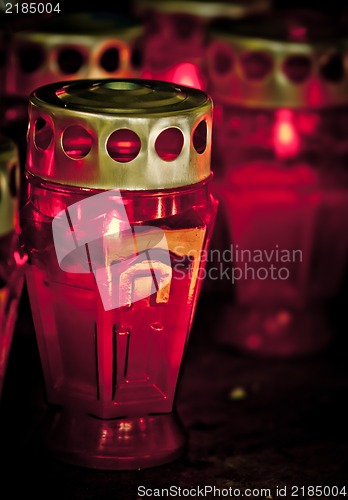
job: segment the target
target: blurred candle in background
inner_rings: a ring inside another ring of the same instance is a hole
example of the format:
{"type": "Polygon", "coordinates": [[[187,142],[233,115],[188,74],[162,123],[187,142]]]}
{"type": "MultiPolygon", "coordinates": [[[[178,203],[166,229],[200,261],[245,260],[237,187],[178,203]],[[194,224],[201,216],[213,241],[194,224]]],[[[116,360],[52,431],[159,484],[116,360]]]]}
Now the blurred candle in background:
{"type": "Polygon", "coordinates": [[[7,363],[12,341],[14,327],[17,315],[17,310],[23,284],[24,277],[23,266],[26,260],[19,248],[16,229],[18,229],[18,207],[19,185],[19,166],[17,150],[13,142],[0,134],[0,397],[2,391],[7,363]]]}
{"type": "Polygon", "coordinates": [[[204,64],[206,32],[210,22],[217,18],[228,18],[236,19],[261,13],[270,8],[270,0],[244,0],[228,1],[220,0],[216,1],[180,0],[134,0],[134,12],[140,16],[143,20],[145,31],[144,60],[143,77],[168,81],[201,89],[206,89],[206,77],[203,70],[204,64]]]}
{"type": "Polygon", "coordinates": [[[338,298],[347,263],[348,247],[347,217],[348,213],[348,76],[345,63],[347,44],[330,18],[317,12],[280,11],[256,20],[217,23],[211,30],[207,59],[209,78],[209,91],[215,103],[214,149],[221,162],[220,179],[214,189],[220,194],[225,217],[229,226],[232,259],[230,279],[233,285],[234,303],[219,334],[220,339],[228,345],[257,354],[286,356],[316,352],[328,345],[332,336],[332,326],[328,313],[330,303],[338,298]]]}
{"type": "Polygon", "coordinates": [[[21,98],[27,98],[31,92],[37,87],[57,81],[85,78],[130,77],[139,75],[141,61],[140,56],[140,41],[143,31],[141,26],[136,20],[113,13],[72,13],[53,16],[42,26],[39,22],[33,27],[16,31],[12,34],[10,44],[10,52],[7,63],[9,68],[6,74],[6,95],[21,98]]]}
{"type": "MultiPolygon", "coordinates": [[[[37,87],[58,81],[66,81],[84,78],[133,77],[140,76],[142,57],[141,41],[143,34],[143,29],[140,23],[132,17],[114,13],[74,13],[53,13],[45,18],[41,16],[23,19],[17,24],[12,22],[4,32],[7,42],[7,51],[4,69],[4,87],[0,105],[0,130],[13,139],[19,147],[21,163],[24,167],[26,153],[26,136],[28,120],[27,112],[29,95],[37,87]]],[[[27,190],[22,190],[24,195],[27,190]]]]}
{"type": "Polygon", "coordinates": [[[22,238],[29,255],[27,282],[49,402],[52,406],[54,418],[46,432],[46,442],[55,455],[69,462],[85,466],[110,469],[129,469],[153,466],[170,461],[181,455],[186,445],[185,437],[172,412],[178,376],[200,289],[199,271],[205,265],[200,259],[209,242],[216,210],[216,202],[210,193],[211,100],[204,92],[163,82],[119,80],[82,80],[68,84],[57,83],[39,88],[31,95],[27,171],[29,186],[29,200],[21,214],[22,238]]]}

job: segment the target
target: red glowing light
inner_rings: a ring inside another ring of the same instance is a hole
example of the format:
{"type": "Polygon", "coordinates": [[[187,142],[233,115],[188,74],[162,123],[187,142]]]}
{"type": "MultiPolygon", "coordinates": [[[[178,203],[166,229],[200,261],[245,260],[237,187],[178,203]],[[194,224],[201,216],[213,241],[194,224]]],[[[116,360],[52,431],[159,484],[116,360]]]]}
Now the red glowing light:
{"type": "MultiPolygon", "coordinates": [[[[111,456],[116,440],[130,436],[129,446],[122,452],[127,459],[126,467],[137,468],[168,460],[168,449],[180,450],[182,436],[173,426],[167,430],[162,427],[160,437],[165,443],[159,446],[157,430],[148,429],[149,421],[170,419],[181,362],[199,291],[199,268],[204,265],[198,257],[209,241],[216,203],[207,201],[208,185],[178,189],[165,195],[147,197],[144,193],[124,192],[122,198],[128,212],[139,225],[152,224],[164,229],[170,253],[171,267],[162,262],[162,250],[160,247],[154,276],[172,269],[172,277],[168,286],[157,290],[153,277],[144,274],[141,264],[148,258],[145,254],[134,256],[135,261],[122,260],[116,251],[117,239],[108,238],[108,245],[105,251],[105,267],[111,268],[111,263],[118,259],[120,279],[115,289],[110,288],[109,293],[121,293],[134,298],[145,289],[152,290],[151,295],[134,301],[131,305],[105,311],[92,273],[75,274],[63,271],[59,268],[52,238],[51,214],[58,205],[63,209],[76,201],[76,189],[63,200],[59,188],[49,192],[46,215],[36,220],[35,200],[45,199],[46,188],[31,185],[30,213],[23,224],[23,238],[31,256],[28,268],[28,285],[31,298],[43,368],[47,383],[49,401],[83,414],[88,430],[81,431],[84,450],[93,448],[94,455],[80,454],[76,441],[76,427],[64,422],[61,426],[65,437],[51,442],[51,447],[57,451],[61,443],[81,463],[114,468],[124,468],[124,461],[118,459],[118,447],[111,456]],[[160,219],[156,218],[164,199],[168,203],[177,207],[160,219]],[[54,331],[54,341],[48,341],[50,331],[54,331]],[[95,449],[96,443],[103,443],[104,448],[95,449]],[[190,259],[190,253],[194,251],[198,258],[190,259]],[[181,212],[184,216],[184,226],[182,217],[176,217],[181,212]],[[152,435],[157,448],[152,447],[152,435]],[[123,419],[115,425],[115,418],[123,419]],[[138,427],[138,416],[143,418],[138,427]]],[[[172,146],[168,153],[173,154],[182,141],[182,132],[171,127],[163,138],[165,148],[172,146]]],[[[119,143],[115,140],[110,143],[117,153],[119,143]]],[[[85,195],[82,189],[77,196],[85,195]]],[[[128,142],[123,136],[121,142],[128,142]]]]}
{"type": "Polygon", "coordinates": [[[325,98],[324,92],[322,86],[322,84],[319,78],[315,80],[311,80],[308,85],[307,93],[306,97],[307,103],[308,105],[313,107],[317,106],[321,104],[325,98]]]}
{"type": "Polygon", "coordinates": [[[255,333],[248,336],[247,340],[247,344],[250,349],[252,350],[257,349],[260,347],[261,343],[261,338],[259,334],[255,333]]]}
{"type": "Polygon", "coordinates": [[[5,115],[8,120],[14,120],[18,117],[17,116],[18,113],[16,109],[9,109],[5,111],[5,115]]]}
{"type": "Polygon", "coordinates": [[[201,90],[203,89],[203,83],[199,73],[199,68],[195,64],[189,63],[182,63],[178,65],[174,68],[173,78],[173,82],[191,87],[197,88],[201,90]]]}
{"type": "Polygon", "coordinates": [[[122,163],[126,163],[136,158],[140,151],[141,147],[141,143],[140,139],[136,133],[131,130],[127,129],[120,129],[111,134],[108,140],[107,145],[107,150],[109,154],[114,160],[122,163]]]}
{"type": "Polygon", "coordinates": [[[319,123],[319,118],[318,114],[314,113],[304,113],[306,112],[299,114],[297,122],[299,130],[305,134],[310,135],[314,133],[319,123]]]}
{"type": "Polygon", "coordinates": [[[274,127],[274,147],[278,157],[281,158],[286,158],[294,156],[298,154],[300,147],[300,141],[299,136],[294,126],[293,119],[293,115],[292,111],[283,109],[276,112],[276,121],[274,127]]]}
{"type": "Polygon", "coordinates": [[[64,132],[62,138],[62,142],[63,148],[65,152],[70,158],[75,159],[80,159],[86,156],[89,152],[92,146],[92,138],[89,132],[82,127],[77,125],[74,125],[67,128],[64,132]]]}
{"type": "Polygon", "coordinates": [[[15,262],[18,266],[22,266],[27,262],[28,258],[26,254],[20,255],[21,254],[17,251],[15,251],[13,255],[14,255],[14,258],[15,262]]]}
{"type": "Polygon", "coordinates": [[[166,69],[159,70],[149,69],[144,69],[141,76],[145,79],[152,79],[161,80],[178,84],[199,89],[203,91],[205,87],[205,83],[201,75],[200,67],[195,64],[186,62],[185,63],[181,63],[166,69]]]}
{"type": "Polygon", "coordinates": [[[172,127],[167,129],[160,133],[156,140],[155,144],[155,148],[157,153],[163,160],[168,161],[173,161],[178,157],[181,152],[184,142],[184,138],[182,132],[176,128],[172,127]]]}
{"type": "Polygon", "coordinates": [[[303,42],[307,40],[307,29],[304,25],[294,24],[290,29],[290,39],[293,41],[299,42],[303,42]]]}

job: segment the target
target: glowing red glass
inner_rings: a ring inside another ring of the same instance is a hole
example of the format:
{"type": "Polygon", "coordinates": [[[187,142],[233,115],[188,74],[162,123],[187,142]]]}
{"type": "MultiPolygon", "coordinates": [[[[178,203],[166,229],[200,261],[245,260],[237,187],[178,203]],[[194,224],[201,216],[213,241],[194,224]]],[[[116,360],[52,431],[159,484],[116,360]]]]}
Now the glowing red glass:
{"type": "Polygon", "coordinates": [[[24,278],[23,267],[26,261],[26,257],[19,250],[17,234],[13,231],[0,237],[0,398],[5,378],[5,374],[12,342],[19,301],[21,295],[24,278]]]}
{"type": "Polygon", "coordinates": [[[5,373],[11,346],[18,306],[24,279],[23,267],[26,261],[26,257],[20,250],[16,229],[18,228],[19,171],[18,156],[18,151],[14,143],[0,134],[0,398],[5,377],[5,373]]]}
{"type": "Polygon", "coordinates": [[[235,301],[233,309],[228,314],[228,321],[234,326],[222,333],[224,341],[241,349],[268,355],[290,355],[314,352],[326,346],[332,337],[332,325],[329,318],[329,304],[338,297],[348,256],[348,238],[346,228],[346,216],[348,209],[348,176],[346,165],[348,148],[346,135],[347,111],[344,107],[324,110],[292,109],[259,110],[225,105],[216,117],[217,125],[217,148],[224,166],[221,184],[218,185],[229,226],[233,253],[235,301]]]}
{"type": "MultiPolygon", "coordinates": [[[[58,264],[52,236],[52,220],[61,211],[78,202],[98,193],[94,191],[55,185],[29,177],[29,201],[22,211],[23,240],[29,253],[28,285],[49,402],[62,408],[55,417],[47,442],[57,455],[66,460],[88,466],[107,468],[139,468],[162,463],[178,457],[187,442],[172,413],[174,398],[181,362],[191,325],[199,290],[200,253],[208,243],[216,207],[209,191],[209,180],[183,188],[161,191],[122,191],[122,200],[134,232],[143,226],[163,229],[168,243],[172,276],[169,285],[152,293],[147,297],[105,312],[93,273],[85,274],[89,262],[81,263],[81,273],[62,271],[58,264]]],[[[134,298],[144,286],[150,289],[153,283],[142,267],[142,260],[133,255],[132,260],[119,258],[118,263],[122,268],[122,294],[134,298]]],[[[168,272],[167,265],[156,262],[160,272],[168,272]]],[[[123,241],[126,248],[133,242],[133,236],[123,241]]],[[[85,215],[77,209],[77,220],[85,215]]],[[[117,142],[112,140],[112,148],[118,149],[117,142]]],[[[113,224],[123,224],[114,220],[113,224]]]]}

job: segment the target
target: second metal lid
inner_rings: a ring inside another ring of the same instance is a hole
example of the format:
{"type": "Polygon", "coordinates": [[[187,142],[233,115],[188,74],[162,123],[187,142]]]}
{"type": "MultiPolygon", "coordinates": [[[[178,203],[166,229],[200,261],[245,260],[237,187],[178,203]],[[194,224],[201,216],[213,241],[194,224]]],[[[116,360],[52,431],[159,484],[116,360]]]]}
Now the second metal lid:
{"type": "Polygon", "coordinates": [[[341,34],[333,20],[317,11],[278,11],[258,19],[246,20],[238,22],[220,22],[211,28],[207,62],[209,77],[209,89],[214,99],[220,102],[256,107],[275,108],[279,107],[308,108],[327,107],[348,103],[348,72],[345,62],[348,46],[348,39],[341,34]]]}
{"type": "Polygon", "coordinates": [[[186,14],[208,19],[212,19],[218,17],[229,17],[235,19],[267,11],[269,10],[271,4],[271,0],[202,0],[137,0],[135,3],[136,10],[141,13],[151,10],[168,14],[186,14]]]}
{"type": "Polygon", "coordinates": [[[37,87],[65,79],[72,80],[83,78],[127,78],[139,76],[142,56],[141,43],[143,29],[139,21],[123,16],[112,14],[96,14],[76,13],[57,16],[26,29],[20,29],[11,34],[7,61],[6,76],[6,94],[26,98],[37,87]]]}

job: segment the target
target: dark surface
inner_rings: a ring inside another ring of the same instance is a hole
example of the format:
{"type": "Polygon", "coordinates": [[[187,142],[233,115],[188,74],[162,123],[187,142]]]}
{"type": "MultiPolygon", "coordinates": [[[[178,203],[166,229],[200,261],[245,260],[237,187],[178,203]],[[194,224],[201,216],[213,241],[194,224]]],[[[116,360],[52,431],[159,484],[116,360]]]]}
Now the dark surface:
{"type": "MultiPolygon", "coordinates": [[[[96,471],[66,465],[51,458],[42,446],[39,433],[45,410],[42,394],[41,371],[26,295],[23,299],[7,376],[0,417],[1,483],[8,478],[11,488],[7,494],[1,486],[0,499],[11,499],[17,490],[34,498],[62,498],[136,500],[138,485],[161,489],[173,485],[189,488],[208,485],[224,488],[271,488],[274,499],[276,485],[347,485],[348,471],[348,408],[346,403],[348,392],[348,378],[345,337],[337,338],[330,350],[313,358],[290,360],[258,359],[231,352],[218,345],[214,336],[220,327],[218,319],[227,303],[215,293],[202,296],[190,340],[177,398],[177,409],[189,435],[189,448],[186,457],[174,463],[152,469],[129,472],[96,471]],[[238,399],[231,398],[231,391],[236,388],[245,390],[245,397],[238,399]]],[[[341,325],[341,332],[345,333],[345,326],[341,325]]]]}
{"type": "MultiPolygon", "coordinates": [[[[177,397],[177,410],[189,434],[189,448],[186,456],[177,462],[153,469],[129,472],[97,471],[70,466],[53,459],[41,444],[40,432],[45,412],[41,369],[26,294],[22,302],[0,410],[0,500],[12,500],[18,492],[20,499],[55,499],[136,500],[138,485],[154,488],[164,488],[173,485],[189,488],[208,485],[224,488],[271,488],[274,499],[276,486],[329,485],[346,485],[348,494],[348,375],[347,350],[348,324],[341,324],[333,310],[337,335],[331,348],[319,356],[294,360],[259,359],[241,355],[220,346],[216,341],[216,332],[223,327],[219,320],[227,304],[225,300],[212,291],[201,298],[190,340],[177,397]],[[236,387],[245,390],[245,398],[232,400],[230,394],[236,387]]],[[[277,7],[319,6],[318,1],[274,0],[277,7]]],[[[335,0],[326,4],[325,11],[334,12],[346,9],[346,0],[335,0]]],[[[111,4],[103,0],[93,7],[97,11],[111,4]]],[[[65,11],[81,9],[79,3],[71,2],[65,11]]],[[[124,10],[128,12],[130,3],[124,3],[124,10]]]]}

